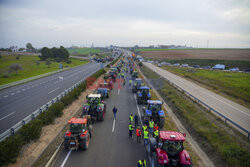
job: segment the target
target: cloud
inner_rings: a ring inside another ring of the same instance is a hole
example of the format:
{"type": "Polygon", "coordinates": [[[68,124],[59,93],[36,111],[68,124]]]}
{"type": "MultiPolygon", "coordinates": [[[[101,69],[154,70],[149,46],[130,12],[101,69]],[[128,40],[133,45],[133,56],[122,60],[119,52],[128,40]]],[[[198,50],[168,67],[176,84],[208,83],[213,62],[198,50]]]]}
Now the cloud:
{"type": "Polygon", "coordinates": [[[90,46],[92,42],[96,45],[107,45],[111,44],[120,45],[133,45],[137,44],[141,45],[160,44],[186,44],[196,46],[199,42],[201,47],[205,47],[208,39],[213,47],[250,47],[250,3],[246,0],[239,1],[235,0],[219,0],[215,1],[211,0],[183,0],[179,1],[167,0],[104,0],[93,0],[89,1],[85,0],[75,0],[71,1],[65,0],[45,0],[41,1],[25,0],[14,1],[10,0],[8,1],[0,1],[0,38],[0,47],[7,47],[11,45],[25,46],[26,42],[31,42],[35,46],[39,47],[48,46],[56,46],[63,45],[68,46],[73,45],[86,45],[90,46]]]}

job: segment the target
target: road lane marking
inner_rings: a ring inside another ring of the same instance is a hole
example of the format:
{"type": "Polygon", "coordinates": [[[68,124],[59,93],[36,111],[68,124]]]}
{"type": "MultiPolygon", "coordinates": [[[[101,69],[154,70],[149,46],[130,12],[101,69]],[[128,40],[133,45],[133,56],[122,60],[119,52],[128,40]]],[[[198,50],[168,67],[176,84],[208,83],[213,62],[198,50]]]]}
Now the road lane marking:
{"type": "Polygon", "coordinates": [[[115,126],[115,120],[114,118],[112,129],[112,134],[114,132],[115,126]]]}
{"type": "Polygon", "coordinates": [[[57,90],[59,89],[59,87],[49,92],[48,94],[52,93],[57,90]]]}
{"type": "Polygon", "coordinates": [[[27,89],[22,89],[22,91],[25,91],[27,89]]]}
{"type": "Polygon", "coordinates": [[[4,98],[7,98],[8,96],[9,95],[5,95],[4,98]]]}
{"type": "Polygon", "coordinates": [[[67,154],[67,155],[64,160],[61,166],[62,167],[64,167],[65,164],[70,155],[72,151],[71,149],[67,154]]]}
{"type": "Polygon", "coordinates": [[[11,115],[15,113],[16,112],[13,112],[1,118],[0,117],[0,121],[11,115]]]}
{"type": "Polygon", "coordinates": [[[136,105],[139,117],[140,118],[141,126],[143,126],[140,112],[139,107],[137,102],[136,95],[134,93],[135,102],[136,100],[136,105]]]}
{"type": "Polygon", "coordinates": [[[20,91],[15,92],[18,93],[20,93],[20,91]]]}
{"type": "Polygon", "coordinates": [[[16,93],[11,93],[11,95],[14,95],[16,93]]]}
{"type": "Polygon", "coordinates": [[[120,92],[120,89],[118,89],[118,96],[120,92]]]}

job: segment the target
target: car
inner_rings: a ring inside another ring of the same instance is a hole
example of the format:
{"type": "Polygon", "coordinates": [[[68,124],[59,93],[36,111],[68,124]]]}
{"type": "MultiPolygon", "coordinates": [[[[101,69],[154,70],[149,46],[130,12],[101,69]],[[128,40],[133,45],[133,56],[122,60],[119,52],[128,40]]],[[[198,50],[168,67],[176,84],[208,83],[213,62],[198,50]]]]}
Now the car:
{"type": "Polygon", "coordinates": [[[200,68],[200,66],[198,65],[194,65],[191,67],[196,68],[200,68]]]}
{"type": "Polygon", "coordinates": [[[168,131],[159,131],[159,136],[156,138],[150,137],[148,143],[146,147],[147,152],[150,157],[152,166],[157,167],[161,167],[165,166],[172,167],[192,167],[192,163],[191,158],[189,154],[184,148],[183,144],[185,140],[186,134],[180,133],[182,132],[168,131]]]}
{"type": "Polygon", "coordinates": [[[180,64],[179,63],[175,63],[175,64],[172,65],[174,66],[180,66],[180,64]]]}

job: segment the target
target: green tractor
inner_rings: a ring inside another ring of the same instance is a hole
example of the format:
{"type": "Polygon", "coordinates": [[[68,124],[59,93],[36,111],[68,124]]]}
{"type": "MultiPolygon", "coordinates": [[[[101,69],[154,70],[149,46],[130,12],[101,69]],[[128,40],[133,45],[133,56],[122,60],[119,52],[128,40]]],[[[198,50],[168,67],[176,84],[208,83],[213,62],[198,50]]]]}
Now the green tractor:
{"type": "Polygon", "coordinates": [[[106,111],[106,104],[102,101],[101,100],[101,94],[92,94],[88,95],[87,99],[87,103],[83,105],[83,110],[82,115],[90,115],[92,119],[93,122],[95,122],[95,120],[102,121],[104,120],[104,118],[106,111]]]}
{"type": "Polygon", "coordinates": [[[138,71],[133,71],[132,74],[132,80],[136,80],[134,79],[138,78],[138,71]]]}
{"type": "Polygon", "coordinates": [[[142,79],[136,78],[138,79],[136,79],[133,81],[132,90],[133,93],[136,93],[138,90],[143,84],[143,83],[142,79]]]}

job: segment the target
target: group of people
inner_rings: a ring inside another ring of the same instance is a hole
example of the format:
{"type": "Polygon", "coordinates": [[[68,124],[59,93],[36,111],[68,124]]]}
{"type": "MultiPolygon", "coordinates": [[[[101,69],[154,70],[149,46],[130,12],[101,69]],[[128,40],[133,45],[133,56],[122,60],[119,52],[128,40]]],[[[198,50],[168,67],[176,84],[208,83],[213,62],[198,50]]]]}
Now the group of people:
{"type": "MultiPolygon", "coordinates": [[[[159,135],[159,128],[155,122],[151,119],[148,123],[148,127],[145,123],[142,127],[144,141],[144,145],[147,145],[148,141],[149,135],[151,135],[155,138],[157,139],[159,135]]],[[[129,119],[129,137],[132,138],[133,138],[133,133],[135,126],[136,128],[137,143],[141,143],[142,134],[141,131],[140,127],[138,123],[138,116],[139,115],[135,114],[136,115],[130,114],[129,119]],[[134,126],[133,124],[134,122],[134,126]]]]}

